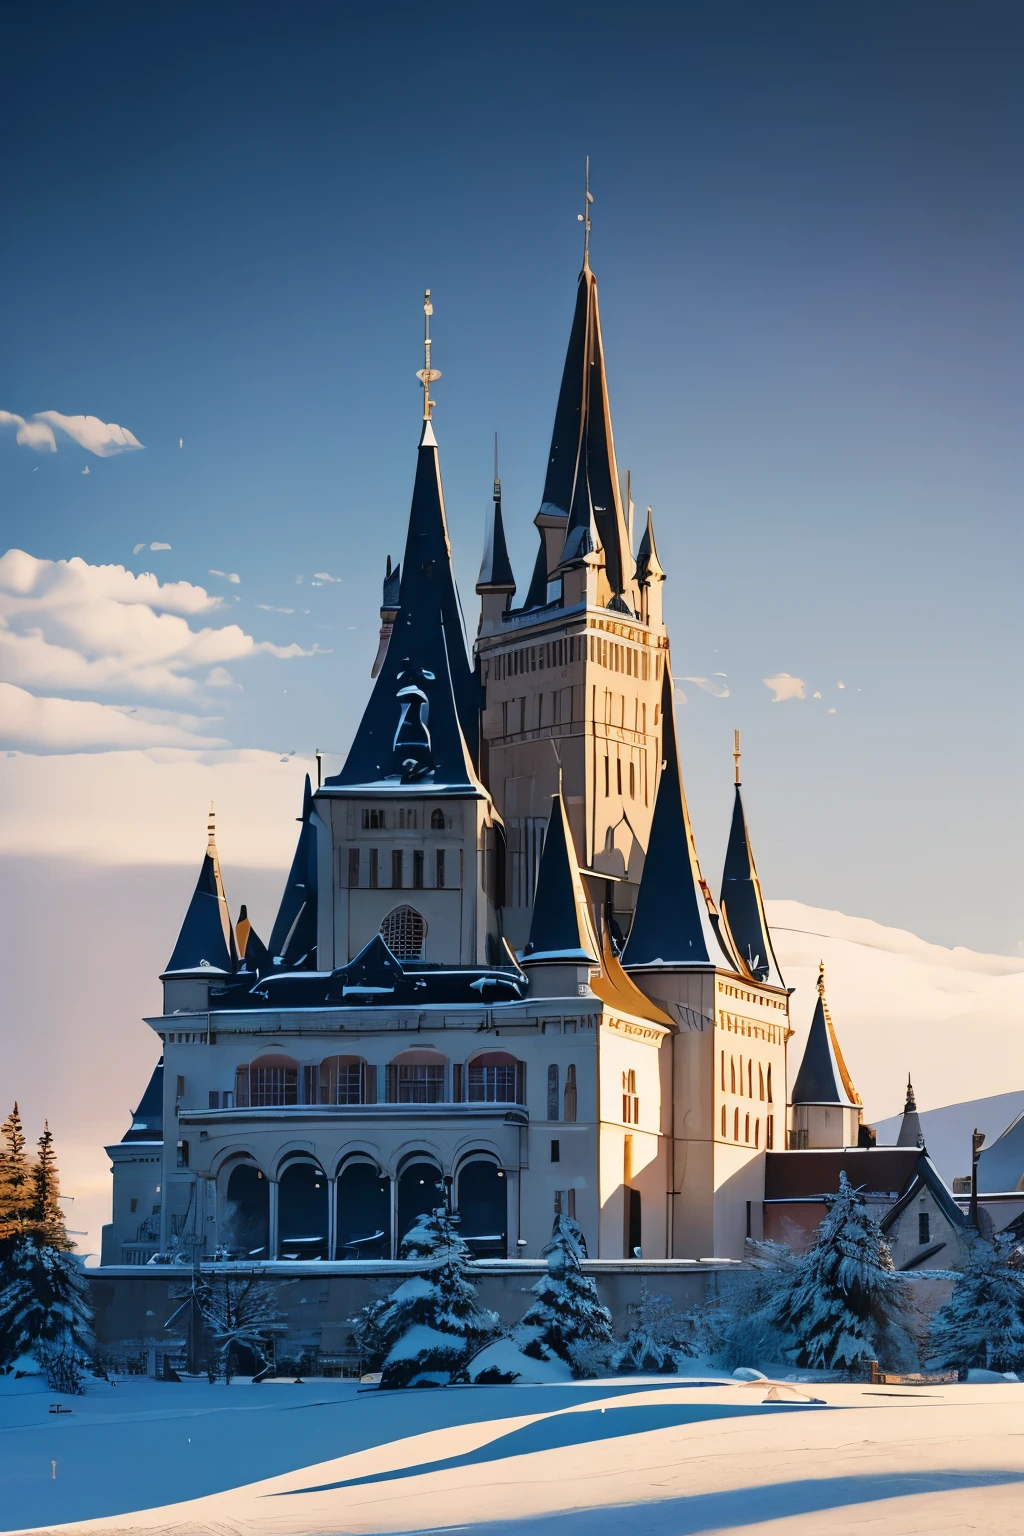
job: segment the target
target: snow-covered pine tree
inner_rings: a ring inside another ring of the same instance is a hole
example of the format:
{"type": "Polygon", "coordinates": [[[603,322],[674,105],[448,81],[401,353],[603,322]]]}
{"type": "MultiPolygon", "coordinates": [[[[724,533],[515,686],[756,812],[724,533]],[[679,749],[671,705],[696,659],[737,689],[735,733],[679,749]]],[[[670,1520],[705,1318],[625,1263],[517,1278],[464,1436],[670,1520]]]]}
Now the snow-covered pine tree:
{"type": "Polygon", "coordinates": [[[586,1246],[581,1227],[571,1218],[560,1213],[555,1218],[551,1239],[542,1252],[548,1263],[547,1273],[531,1288],[535,1299],[516,1327],[515,1339],[525,1355],[542,1360],[556,1357],[568,1364],[575,1374],[587,1374],[587,1354],[597,1347],[612,1341],[611,1314],[600,1302],[594,1281],[583,1274],[582,1261],[586,1254],[586,1246]]]}
{"type": "Polygon", "coordinates": [[[878,1225],[869,1214],[863,1196],[842,1171],[838,1193],[826,1198],[828,1212],[809,1251],[800,1256],[790,1275],[764,1309],[763,1321],[789,1339],[787,1353],[797,1366],[854,1371],[873,1357],[892,1368],[909,1363],[913,1350],[904,1322],[906,1303],[904,1282],[894,1270],[889,1250],[878,1225]]]}
{"type": "Polygon", "coordinates": [[[400,1258],[423,1261],[426,1269],[399,1286],[375,1321],[380,1334],[392,1341],[382,1368],[381,1387],[394,1388],[415,1385],[443,1385],[460,1378],[469,1359],[499,1328],[497,1315],[478,1306],[476,1288],[467,1275],[473,1258],[449,1211],[443,1207],[421,1217],[401,1241],[400,1258]]]}
{"type": "Polygon", "coordinates": [[[750,1267],[744,1282],[730,1291],[730,1304],[719,1308],[711,1330],[718,1333],[718,1345],[711,1349],[728,1368],[783,1362],[791,1340],[781,1332],[774,1319],[775,1305],[779,1297],[793,1289],[801,1257],[786,1245],[767,1240],[747,1240],[744,1256],[750,1267]]]}
{"type": "Polygon", "coordinates": [[[49,1129],[48,1122],[44,1121],[44,1131],[39,1137],[36,1163],[31,1170],[32,1199],[29,1209],[29,1227],[37,1245],[61,1251],[70,1251],[72,1246],[67,1233],[65,1220],[59,1197],[59,1178],[52,1134],[49,1129]]]}
{"type": "Polygon", "coordinates": [[[0,1128],[3,1144],[0,1150],[0,1263],[10,1252],[25,1232],[32,1192],[29,1164],[25,1152],[26,1141],[16,1101],[12,1110],[0,1128]]]}
{"type": "Polygon", "coordinates": [[[977,1238],[971,1246],[966,1264],[947,1303],[935,1314],[929,1334],[930,1363],[940,1368],[966,1370],[979,1367],[1002,1372],[1024,1370],[1024,1273],[1019,1240],[1001,1232],[988,1240],[977,1238]]]}
{"type": "Polygon", "coordinates": [[[225,1274],[197,1288],[197,1298],[226,1383],[230,1382],[232,1374],[232,1351],[237,1347],[248,1349],[262,1367],[269,1359],[269,1346],[274,1335],[282,1331],[282,1314],[278,1306],[276,1287],[267,1281],[253,1276],[234,1276],[225,1274]]]}
{"type": "Polygon", "coordinates": [[[633,1319],[628,1335],[612,1357],[612,1367],[621,1372],[655,1372],[670,1373],[676,1369],[674,1343],[681,1321],[670,1296],[664,1295],[652,1295],[644,1278],[639,1300],[627,1308],[633,1319]]]}
{"type": "Polygon", "coordinates": [[[32,1235],[24,1236],[4,1262],[5,1283],[0,1294],[0,1346],[4,1351],[4,1364],[26,1355],[32,1355],[44,1370],[53,1390],[75,1390],[69,1383],[80,1378],[80,1369],[91,1356],[94,1348],[93,1319],[87,1282],[77,1261],[70,1253],[38,1244],[32,1235]]]}

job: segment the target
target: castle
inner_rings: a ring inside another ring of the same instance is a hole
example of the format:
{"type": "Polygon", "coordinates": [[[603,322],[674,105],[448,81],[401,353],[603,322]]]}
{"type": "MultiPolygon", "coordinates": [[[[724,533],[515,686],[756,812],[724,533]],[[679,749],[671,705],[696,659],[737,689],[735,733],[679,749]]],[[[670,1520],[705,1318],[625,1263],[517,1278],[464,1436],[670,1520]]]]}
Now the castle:
{"type": "Polygon", "coordinates": [[[212,820],[198,882],[163,976],[163,1014],[147,1020],[164,1052],[125,1140],[109,1148],[114,1170],[113,1222],[104,1230],[103,1266],[146,1262],[155,1255],[258,1262],[389,1260],[415,1218],[446,1194],[479,1258],[537,1257],[559,1209],[580,1222],[594,1259],[736,1259],[765,1229],[766,1161],[786,1149],[864,1147],[860,1104],[841,1058],[821,987],[807,1052],[787,1105],[790,996],[773,951],[736,772],[734,812],[718,900],[700,870],[680,767],[662,570],[650,510],[634,552],[633,510],[616,464],[595,274],[585,253],[555,414],[530,585],[518,606],[496,477],[478,583],[480,625],[470,654],[453,573],[431,396],[430,300],[427,294],[422,418],[404,557],[385,579],[372,691],[341,771],[305,788],[296,852],[268,943],[228,911],[212,820]]]}

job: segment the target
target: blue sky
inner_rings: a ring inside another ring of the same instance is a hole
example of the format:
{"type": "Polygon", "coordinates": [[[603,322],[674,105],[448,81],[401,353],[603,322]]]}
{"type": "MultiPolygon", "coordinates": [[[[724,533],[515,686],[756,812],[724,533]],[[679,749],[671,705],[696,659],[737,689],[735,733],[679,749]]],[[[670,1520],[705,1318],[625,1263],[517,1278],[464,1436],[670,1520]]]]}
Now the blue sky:
{"type": "Polygon", "coordinates": [[[2,546],[189,583],[223,600],[215,609],[186,592],[128,604],[89,570],[56,602],[48,566],[7,576],[32,586],[34,608],[7,587],[0,617],[20,646],[0,648],[0,678],[30,697],[3,746],[27,752],[112,747],[108,714],[40,713],[31,698],[130,709],[136,747],[206,739],[274,753],[345,748],[368,691],[384,556],[401,554],[418,428],[422,288],[433,289],[438,436],[458,575],[469,625],[497,428],[510,546],[524,588],[579,258],[583,155],[592,156],[594,236],[618,455],[639,507],[654,504],[676,674],[715,682],[683,684],[683,758],[705,870],[717,887],[729,808],[732,727],[743,728],[748,806],[767,892],[874,917],[944,943],[1010,951],[1024,939],[1019,889],[1022,225],[1024,16],[1016,3],[523,6],[512,9],[337,6],[26,7],[6,20],[0,94],[6,164],[0,409],[29,422],[40,411],[119,424],[145,447],[101,457],[51,421],[55,453],[17,442],[17,421],[0,428],[2,546]],[[799,677],[805,696],[775,703],[763,678],[799,677]],[[187,632],[231,625],[238,633],[197,642],[187,632]]]}

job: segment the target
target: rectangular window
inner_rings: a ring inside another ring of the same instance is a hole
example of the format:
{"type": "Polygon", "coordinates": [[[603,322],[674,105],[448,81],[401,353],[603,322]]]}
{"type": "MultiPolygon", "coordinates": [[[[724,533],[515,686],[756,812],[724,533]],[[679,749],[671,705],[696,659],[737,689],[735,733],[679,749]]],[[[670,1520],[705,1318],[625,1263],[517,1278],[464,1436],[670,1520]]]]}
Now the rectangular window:
{"type": "Polygon", "coordinates": [[[422,850],[413,850],[413,888],[422,890],[424,881],[424,854],[422,850]]]}
{"type": "Polygon", "coordinates": [[[377,889],[379,884],[379,850],[372,847],[369,851],[369,887],[372,889],[377,889]]]}
{"type": "Polygon", "coordinates": [[[348,851],[348,888],[353,889],[358,888],[360,881],[360,849],[351,847],[348,851]]]}
{"type": "Polygon", "coordinates": [[[445,849],[438,849],[436,852],[436,877],[435,884],[438,889],[443,889],[445,886],[445,849]]]}
{"type": "Polygon", "coordinates": [[[397,1095],[399,1103],[412,1104],[444,1103],[445,1069],[443,1065],[400,1065],[398,1069],[397,1095]]]}
{"type": "Polygon", "coordinates": [[[555,1163],[560,1162],[560,1141],[557,1139],[552,1139],[550,1145],[550,1162],[555,1163]]]}
{"type": "Polygon", "coordinates": [[[468,1071],[469,1102],[516,1103],[516,1068],[514,1064],[490,1066],[470,1064],[468,1071]]]}
{"type": "Polygon", "coordinates": [[[178,1140],[177,1147],[176,1166],[180,1169],[184,1169],[189,1167],[189,1144],[187,1140],[178,1140]]]}
{"type": "Polygon", "coordinates": [[[379,830],[385,827],[385,811],[381,809],[364,809],[362,813],[362,826],[364,830],[379,830]]]}
{"type": "Polygon", "coordinates": [[[634,762],[630,760],[629,769],[629,794],[631,798],[635,798],[636,789],[635,766],[634,762]]]}
{"type": "Polygon", "coordinates": [[[566,1066],[565,1083],[563,1094],[563,1118],[568,1123],[574,1123],[577,1118],[577,1096],[576,1069],[574,1063],[566,1066]]]}
{"type": "Polygon", "coordinates": [[[183,1075],[176,1076],[176,1097],[179,1101],[183,1098],[185,1091],[185,1079],[183,1075]]]}
{"type": "Polygon", "coordinates": [[[309,1105],[316,1105],[321,1101],[320,1084],[320,1069],[318,1064],[303,1066],[303,1103],[309,1105]]]}
{"type": "Polygon", "coordinates": [[[636,1091],[636,1080],[635,1069],[622,1072],[622,1118],[625,1124],[639,1124],[639,1106],[636,1091]]]}
{"type": "Polygon", "coordinates": [[[392,850],[391,862],[392,866],[391,873],[391,883],[393,888],[400,889],[403,883],[403,852],[399,849],[392,850]]]}
{"type": "Polygon", "coordinates": [[[766,1150],[772,1150],[774,1145],[774,1116],[768,1115],[766,1122],[766,1150]]]}
{"type": "Polygon", "coordinates": [[[930,1239],[930,1214],[926,1211],[919,1211],[918,1218],[918,1223],[919,1231],[918,1238],[919,1244],[924,1245],[929,1243],[930,1239]]]}
{"type": "Polygon", "coordinates": [[[277,1107],[287,1105],[295,1105],[298,1101],[297,1069],[293,1067],[277,1066],[251,1067],[249,1073],[251,1103],[253,1107],[277,1107]]]}
{"type": "Polygon", "coordinates": [[[220,1108],[220,1092],[217,1090],[210,1090],[208,1096],[208,1108],[215,1110],[220,1108]]]}
{"type": "Polygon", "coordinates": [[[221,1107],[225,1109],[232,1109],[234,1106],[234,1097],[233,1092],[229,1090],[225,1090],[222,1094],[221,1107]]]}
{"type": "Polygon", "coordinates": [[[237,1067],[236,1074],[235,1103],[241,1108],[249,1107],[249,1070],[248,1065],[237,1067]]]}
{"type": "Polygon", "coordinates": [[[610,795],[610,766],[609,757],[606,755],[604,759],[604,793],[606,797],[610,795]]]}
{"type": "Polygon", "coordinates": [[[557,1064],[550,1064],[547,1071],[547,1120],[556,1122],[559,1118],[559,1069],[557,1064]]]}
{"type": "Polygon", "coordinates": [[[340,1105],[357,1105],[364,1102],[363,1088],[364,1078],[361,1063],[349,1063],[338,1067],[337,1072],[336,1103],[340,1105]]]}
{"type": "Polygon", "coordinates": [[[137,1198],[130,1198],[130,1213],[137,1213],[138,1202],[137,1198]]]}
{"type": "Polygon", "coordinates": [[[617,794],[621,796],[622,792],[622,768],[621,759],[616,758],[616,778],[617,794]]]}

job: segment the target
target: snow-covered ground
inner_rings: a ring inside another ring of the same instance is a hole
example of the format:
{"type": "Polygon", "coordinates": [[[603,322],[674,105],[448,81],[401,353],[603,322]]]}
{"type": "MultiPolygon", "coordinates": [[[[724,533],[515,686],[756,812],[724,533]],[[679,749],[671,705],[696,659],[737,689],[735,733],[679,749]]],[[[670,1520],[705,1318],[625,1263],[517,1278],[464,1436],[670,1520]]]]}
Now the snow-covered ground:
{"type": "Polygon", "coordinates": [[[50,1529],[159,1533],[163,1536],[325,1536],[329,1533],[472,1532],[480,1536],[610,1536],[632,1527],[654,1536],[716,1531],[801,1533],[1019,1532],[1024,1495],[1023,1386],[1002,1384],[913,1388],[799,1384],[795,1392],[825,1400],[817,1405],[784,1388],[782,1402],[765,1402],[769,1385],[707,1377],[680,1381],[650,1378],[563,1386],[467,1388],[380,1393],[337,1382],[217,1386],[140,1381],[91,1385],[85,1398],[66,1399],[69,1415],[49,1414],[54,1397],[35,1380],[0,1384],[0,1519],[5,1530],[50,1529]]]}

